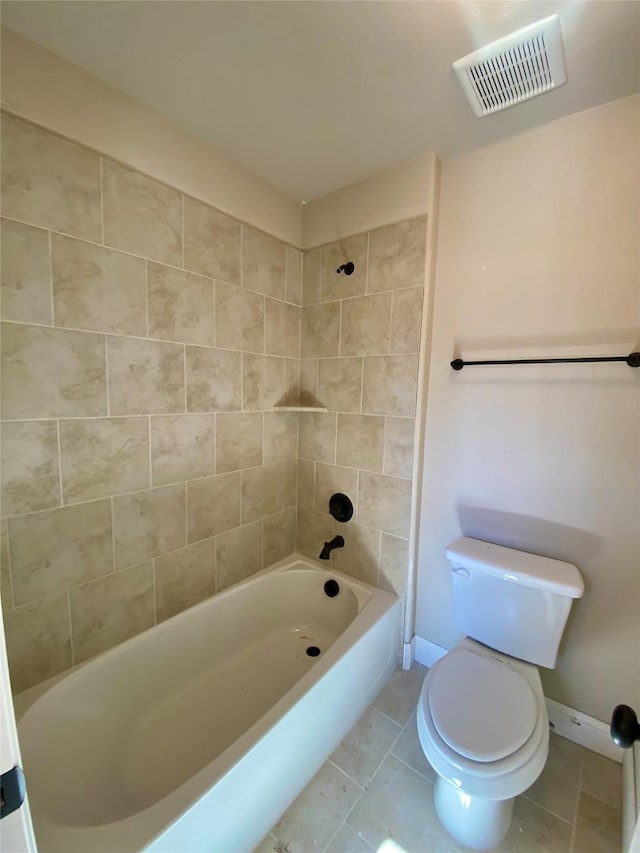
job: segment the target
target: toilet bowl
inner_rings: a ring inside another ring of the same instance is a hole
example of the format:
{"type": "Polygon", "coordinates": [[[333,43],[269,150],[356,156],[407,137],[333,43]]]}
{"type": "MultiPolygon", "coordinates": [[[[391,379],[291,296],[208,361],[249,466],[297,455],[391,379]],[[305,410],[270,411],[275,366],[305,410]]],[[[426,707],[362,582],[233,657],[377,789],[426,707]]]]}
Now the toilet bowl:
{"type": "Polygon", "coordinates": [[[500,843],[510,825],[515,797],[529,788],[542,772],[547,758],[549,741],[548,718],[539,673],[536,667],[466,638],[434,665],[425,678],[417,709],[417,723],[420,742],[427,758],[438,775],[434,795],[435,808],[441,823],[456,840],[474,849],[488,849],[500,843]]]}

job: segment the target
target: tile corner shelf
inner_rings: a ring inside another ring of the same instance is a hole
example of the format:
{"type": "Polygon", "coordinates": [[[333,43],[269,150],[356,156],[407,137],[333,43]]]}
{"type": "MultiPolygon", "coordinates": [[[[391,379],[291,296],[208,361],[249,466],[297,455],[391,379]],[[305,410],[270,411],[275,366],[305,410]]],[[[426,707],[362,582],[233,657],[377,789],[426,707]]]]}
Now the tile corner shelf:
{"type": "Polygon", "coordinates": [[[317,405],[298,404],[292,403],[293,404],[279,405],[272,406],[272,411],[285,411],[308,412],[327,412],[327,408],[323,406],[317,405]]]}

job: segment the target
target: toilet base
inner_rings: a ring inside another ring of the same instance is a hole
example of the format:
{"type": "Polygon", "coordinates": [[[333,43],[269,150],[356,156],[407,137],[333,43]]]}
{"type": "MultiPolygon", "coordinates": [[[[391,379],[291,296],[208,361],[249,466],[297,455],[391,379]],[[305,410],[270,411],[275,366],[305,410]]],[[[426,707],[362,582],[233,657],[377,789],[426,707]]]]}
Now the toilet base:
{"type": "Polygon", "coordinates": [[[454,839],[469,847],[480,850],[486,850],[498,845],[506,834],[511,823],[515,798],[503,800],[491,800],[467,794],[439,776],[435,784],[434,801],[436,812],[443,826],[454,839]]]}

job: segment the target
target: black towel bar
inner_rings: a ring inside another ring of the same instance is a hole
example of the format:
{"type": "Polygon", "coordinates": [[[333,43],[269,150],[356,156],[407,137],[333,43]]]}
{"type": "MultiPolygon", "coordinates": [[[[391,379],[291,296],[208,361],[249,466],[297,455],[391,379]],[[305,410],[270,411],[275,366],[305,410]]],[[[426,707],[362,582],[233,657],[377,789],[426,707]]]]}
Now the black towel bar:
{"type": "Polygon", "coordinates": [[[567,358],[527,359],[466,361],[458,358],[450,362],[450,366],[457,371],[462,370],[464,366],[481,365],[544,364],[573,363],[620,362],[625,362],[628,366],[636,368],[640,366],[640,352],[634,352],[626,356],[567,358]]]}

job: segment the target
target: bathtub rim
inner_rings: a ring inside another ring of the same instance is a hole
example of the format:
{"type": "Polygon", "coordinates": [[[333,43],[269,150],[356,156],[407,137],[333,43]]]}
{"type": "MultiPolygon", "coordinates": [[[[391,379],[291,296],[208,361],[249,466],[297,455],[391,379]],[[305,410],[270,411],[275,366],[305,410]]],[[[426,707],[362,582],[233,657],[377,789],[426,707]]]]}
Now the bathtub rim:
{"type": "Polygon", "coordinates": [[[113,653],[130,643],[132,647],[151,630],[163,628],[171,623],[180,621],[196,610],[211,606],[212,600],[221,600],[222,596],[237,592],[258,578],[274,573],[286,572],[299,563],[308,568],[327,572],[338,577],[361,593],[356,595],[358,602],[357,618],[373,594],[382,594],[401,600],[395,593],[366,583],[332,567],[322,565],[310,558],[296,552],[287,557],[216,593],[131,637],[31,687],[12,695],[16,722],[19,723],[31,707],[46,693],[63,680],[81,671],[88,666],[107,659],[113,653]],[[366,600],[362,601],[363,593],[366,600]]]}

